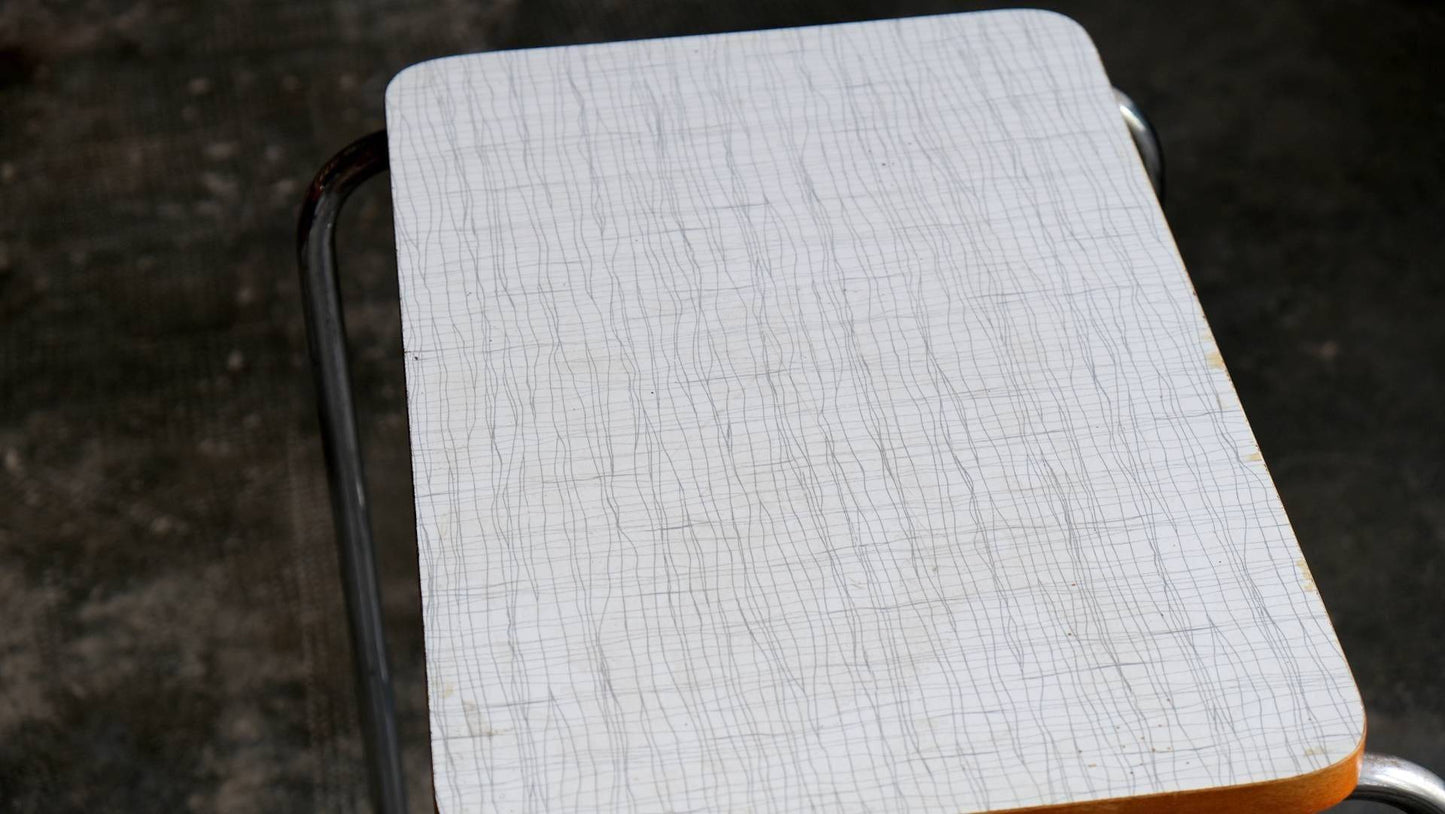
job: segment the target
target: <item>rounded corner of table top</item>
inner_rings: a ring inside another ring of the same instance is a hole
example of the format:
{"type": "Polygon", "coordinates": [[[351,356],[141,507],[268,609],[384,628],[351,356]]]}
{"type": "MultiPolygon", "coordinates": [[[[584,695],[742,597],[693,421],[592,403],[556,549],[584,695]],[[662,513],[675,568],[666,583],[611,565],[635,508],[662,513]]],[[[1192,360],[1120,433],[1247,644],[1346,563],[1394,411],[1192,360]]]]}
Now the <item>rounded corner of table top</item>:
{"type": "Polygon", "coordinates": [[[1275,814],[1316,814],[1342,802],[1354,791],[1358,782],[1365,745],[1363,736],[1353,751],[1343,758],[1321,769],[1270,780],[1236,785],[1201,788],[1182,792],[1122,797],[999,810],[993,814],[1155,814],[1166,811],[1176,814],[1216,814],[1223,811],[1257,811],[1275,814]]]}

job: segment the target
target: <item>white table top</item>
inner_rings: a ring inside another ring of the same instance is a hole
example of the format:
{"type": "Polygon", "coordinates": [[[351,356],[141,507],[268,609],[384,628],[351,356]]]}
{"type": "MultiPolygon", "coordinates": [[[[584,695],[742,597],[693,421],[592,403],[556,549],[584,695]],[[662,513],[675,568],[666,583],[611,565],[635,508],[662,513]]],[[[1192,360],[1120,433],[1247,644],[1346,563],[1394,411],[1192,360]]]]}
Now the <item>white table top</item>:
{"type": "Polygon", "coordinates": [[[1087,35],[1068,19],[1042,12],[996,12],[728,35],[486,54],[431,61],[402,72],[387,91],[437,797],[441,811],[969,811],[1063,804],[1279,781],[1346,764],[1357,751],[1365,727],[1356,688],[1087,35]]]}

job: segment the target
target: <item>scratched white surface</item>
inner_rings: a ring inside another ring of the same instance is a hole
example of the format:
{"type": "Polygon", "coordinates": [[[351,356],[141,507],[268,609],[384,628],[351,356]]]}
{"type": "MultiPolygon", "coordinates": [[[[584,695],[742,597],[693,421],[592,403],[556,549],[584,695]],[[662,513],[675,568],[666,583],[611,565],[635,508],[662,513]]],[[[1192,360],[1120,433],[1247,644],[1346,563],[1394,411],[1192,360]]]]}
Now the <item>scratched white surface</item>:
{"type": "Polygon", "coordinates": [[[1358,694],[1086,34],[1067,19],[1039,12],[1008,12],[458,57],[408,68],[387,91],[420,551],[435,782],[441,811],[948,811],[1000,809],[1272,780],[1323,768],[1349,756],[1363,735],[1358,694]]]}

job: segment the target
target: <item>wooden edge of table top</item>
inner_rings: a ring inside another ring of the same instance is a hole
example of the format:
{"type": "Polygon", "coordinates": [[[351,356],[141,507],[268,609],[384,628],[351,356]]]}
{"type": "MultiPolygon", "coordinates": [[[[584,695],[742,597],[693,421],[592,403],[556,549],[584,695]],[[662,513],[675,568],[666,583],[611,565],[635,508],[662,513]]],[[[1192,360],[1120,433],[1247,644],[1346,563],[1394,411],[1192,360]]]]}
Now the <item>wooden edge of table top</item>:
{"type": "Polygon", "coordinates": [[[1349,756],[1325,768],[1298,775],[1262,782],[1198,789],[1184,792],[1144,795],[1047,806],[1010,809],[997,814],[1134,814],[1155,814],[1166,811],[1176,814],[1215,814],[1232,811],[1259,811],[1274,814],[1317,814],[1345,800],[1357,787],[1365,744],[1364,736],[1349,756]]]}
{"type": "MultiPolygon", "coordinates": [[[[1156,814],[1162,810],[1179,814],[1217,814],[1221,811],[1257,810],[1281,814],[1317,814],[1345,800],[1357,787],[1365,744],[1364,737],[1349,756],[1326,768],[1291,777],[1256,783],[1201,789],[1185,792],[1098,800],[1082,803],[1005,810],[996,814],[1156,814]]],[[[433,794],[433,812],[441,813],[439,802],[433,794]]]]}

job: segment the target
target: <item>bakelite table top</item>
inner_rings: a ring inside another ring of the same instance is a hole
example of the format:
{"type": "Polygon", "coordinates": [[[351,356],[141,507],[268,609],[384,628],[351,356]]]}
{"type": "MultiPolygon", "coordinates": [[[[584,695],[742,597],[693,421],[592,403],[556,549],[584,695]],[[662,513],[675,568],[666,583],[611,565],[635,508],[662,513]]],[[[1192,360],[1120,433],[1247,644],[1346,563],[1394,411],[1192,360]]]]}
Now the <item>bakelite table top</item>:
{"type": "Polygon", "coordinates": [[[441,811],[980,811],[1059,806],[1099,811],[1323,809],[1352,790],[1365,723],[1356,687],[1087,34],[1050,12],[1010,11],[463,56],[409,67],[387,91],[437,801],[441,811]]]}

